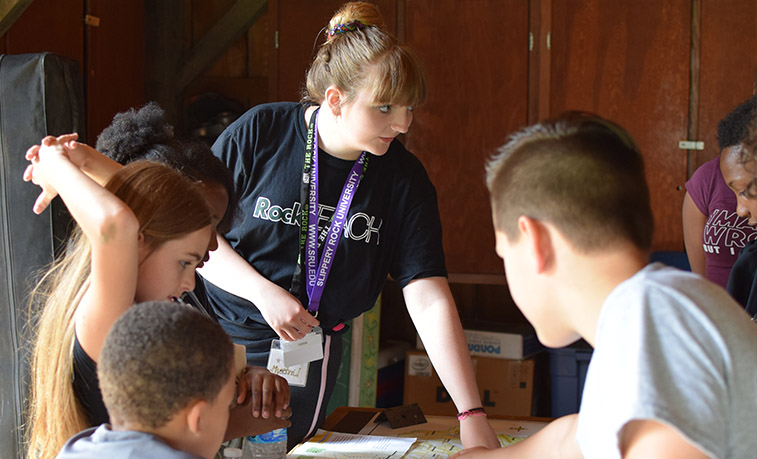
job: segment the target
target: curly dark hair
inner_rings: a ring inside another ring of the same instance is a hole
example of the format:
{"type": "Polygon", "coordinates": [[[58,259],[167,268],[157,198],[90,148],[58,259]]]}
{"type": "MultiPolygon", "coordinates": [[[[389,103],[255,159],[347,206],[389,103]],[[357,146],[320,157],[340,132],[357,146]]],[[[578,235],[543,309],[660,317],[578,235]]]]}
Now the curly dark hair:
{"type": "Polygon", "coordinates": [[[719,147],[721,150],[744,142],[749,133],[749,126],[751,122],[757,118],[757,96],[754,96],[749,99],[739,104],[718,123],[717,136],[719,147]]]}
{"type": "Polygon", "coordinates": [[[232,341],[219,325],[201,313],[184,305],[163,301],[139,303],[128,309],[113,325],[107,336],[100,354],[97,371],[104,402],[113,421],[119,423],[133,423],[152,428],[161,427],[189,403],[197,400],[214,401],[231,376],[234,368],[233,347],[232,341]]]}
{"type": "Polygon", "coordinates": [[[115,115],[112,122],[98,137],[95,148],[108,157],[122,164],[127,164],[133,161],[146,159],[160,162],[179,170],[193,180],[220,185],[225,189],[229,197],[228,208],[218,225],[218,231],[222,233],[229,229],[237,209],[238,199],[234,188],[233,177],[229,170],[212,152],[207,144],[197,141],[181,140],[175,137],[173,127],[166,123],[164,110],[155,102],[150,102],[138,109],[133,108],[115,115]]]}

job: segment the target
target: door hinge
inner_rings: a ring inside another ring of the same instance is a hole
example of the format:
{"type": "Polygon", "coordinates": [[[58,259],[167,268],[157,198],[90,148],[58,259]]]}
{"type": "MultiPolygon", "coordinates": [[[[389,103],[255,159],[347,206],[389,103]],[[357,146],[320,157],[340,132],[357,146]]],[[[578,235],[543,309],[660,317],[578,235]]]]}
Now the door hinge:
{"type": "Polygon", "coordinates": [[[704,150],[704,141],[680,140],[678,143],[678,148],[684,150],[704,150]]]}
{"type": "Polygon", "coordinates": [[[84,19],[85,24],[94,27],[99,27],[100,23],[100,19],[99,17],[87,14],[84,19]]]}

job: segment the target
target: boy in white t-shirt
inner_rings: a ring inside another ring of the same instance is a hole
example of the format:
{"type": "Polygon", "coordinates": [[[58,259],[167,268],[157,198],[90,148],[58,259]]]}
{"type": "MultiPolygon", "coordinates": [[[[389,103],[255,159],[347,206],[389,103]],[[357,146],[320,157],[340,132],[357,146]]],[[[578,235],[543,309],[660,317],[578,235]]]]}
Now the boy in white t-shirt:
{"type": "Polygon", "coordinates": [[[752,458],[757,448],[757,326],[725,291],[697,275],[647,262],[652,242],[653,219],[641,155],[628,134],[619,126],[588,114],[571,113],[557,120],[531,126],[514,134],[487,167],[487,184],[491,195],[497,252],[503,259],[512,298],[535,328],[541,342],[550,347],[563,347],[582,337],[596,348],[587,375],[579,413],[557,419],[535,435],[515,445],[495,450],[471,449],[459,454],[466,457],[582,457],[603,459],[621,457],[752,458]]]}

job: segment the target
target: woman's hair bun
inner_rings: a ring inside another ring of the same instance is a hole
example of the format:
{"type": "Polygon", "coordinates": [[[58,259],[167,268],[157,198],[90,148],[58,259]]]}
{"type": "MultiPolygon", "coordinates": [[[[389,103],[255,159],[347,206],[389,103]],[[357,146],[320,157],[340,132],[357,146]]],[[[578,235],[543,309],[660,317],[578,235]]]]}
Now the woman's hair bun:
{"type": "Polygon", "coordinates": [[[133,108],[115,115],[111,124],[102,131],[97,140],[95,148],[112,159],[122,164],[126,164],[135,160],[148,158],[150,150],[166,148],[175,141],[172,127],[165,123],[165,112],[156,102],[150,102],[138,110],[133,108]]]}
{"type": "Polygon", "coordinates": [[[329,36],[335,35],[332,31],[337,30],[343,25],[353,23],[357,21],[364,26],[373,26],[384,30],[386,26],[380,12],[378,7],[374,4],[366,2],[359,1],[357,2],[349,2],[342,6],[333,16],[329,22],[328,27],[329,36]]]}

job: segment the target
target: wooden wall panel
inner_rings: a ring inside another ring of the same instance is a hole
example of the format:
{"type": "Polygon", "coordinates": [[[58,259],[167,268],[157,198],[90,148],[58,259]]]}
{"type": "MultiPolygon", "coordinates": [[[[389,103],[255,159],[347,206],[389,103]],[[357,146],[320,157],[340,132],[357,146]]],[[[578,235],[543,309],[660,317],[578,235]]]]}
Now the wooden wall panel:
{"type": "Polygon", "coordinates": [[[112,120],[113,116],[117,113],[145,103],[145,52],[144,3],[127,0],[87,0],[87,14],[99,18],[99,26],[86,26],[86,40],[87,70],[86,77],[88,142],[94,146],[97,136],[112,120]]]}
{"type": "Polygon", "coordinates": [[[406,42],[415,50],[426,67],[430,91],[427,103],[416,110],[413,124],[405,138],[405,145],[422,160],[438,192],[448,270],[453,273],[503,274],[502,264],[494,250],[494,239],[488,195],[484,182],[484,162],[503,142],[509,133],[527,123],[528,50],[528,3],[520,0],[474,0],[463,2],[424,0],[406,0],[405,27],[406,42]]]}
{"type": "MultiPolygon", "coordinates": [[[[193,1],[191,12],[191,33],[190,44],[195,45],[203,36],[224,14],[234,4],[234,0],[216,0],[211,2],[205,1],[193,1]]],[[[214,66],[204,74],[209,77],[219,76],[230,77],[247,77],[247,62],[248,58],[247,39],[247,33],[243,36],[239,38],[224,55],[219,57],[214,66]]]]}
{"type": "Polygon", "coordinates": [[[144,103],[144,16],[143,3],[126,0],[86,0],[62,2],[55,0],[34,0],[3,37],[5,52],[11,54],[53,52],[76,60],[80,63],[87,103],[87,142],[94,143],[97,135],[111,120],[116,112],[144,103]],[[97,27],[85,25],[85,14],[97,17],[100,21],[97,27]]]}
{"type": "Polygon", "coordinates": [[[700,76],[698,140],[705,141],[705,149],[697,154],[692,170],[721,152],[717,144],[717,123],[735,106],[753,95],[757,65],[757,2],[750,0],[721,0],[717,2],[702,1],[701,16],[700,76]]]}
{"type": "Polygon", "coordinates": [[[269,68],[274,49],[272,45],[274,37],[273,31],[273,26],[270,19],[272,15],[267,12],[250,28],[247,38],[248,48],[248,55],[247,72],[248,76],[258,78],[268,78],[270,72],[269,68]]]}
{"type": "MultiPolygon", "coordinates": [[[[242,37],[237,40],[210,68],[187,89],[186,94],[185,106],[189,105],[196,97],[208,92],[218,93],[229,99],[238,101],[247,108],[272,100],[268,93],[269,63],[272,53],[273,31],[270,23],[271,7],[261,16],[242,37]]],[[[200,0],[193,0],[188,15],[187,35],[188,33],[187,50],[196,44],[228,10],[234,4],[234,0],[211,2],[200,0]]]]}
{"type": "Polygon", "coordinates": [[[83,73],[84,53],[84,1],[62,2],[55,0],[35,0],[29,5],[4,36],[5,52],[9,54],[15,54],[45,52],[53,52],[78,61],[82,66],[83,73]]]}
{"type": "MultiPolygon", "coordinates": [[[[324,34],[319,35],[319,31],[326,26],[336,10],[344,4],[344,0],[320,0],[316,3],[311,0],[269,0],[269,10],[275,9],[277,16],[271,20],[278,25],[278,41],[279,47],[272,62],[275,67],[271,70],[276,76],[271,88],[274,101],[298,101],[300,97],[300,88],[304,86],[306,72],[318,47],[326,39],[324,34]],[[272,8],[271,3],[277,3],[272,8]]],[[[378,5],[389,30],[396,31],[397,11],[396,0],[378,0],[371,2],[378,5]]]]}
{"type": "Polygon", "coordinates": [[[691,0],[621,0],[609,2],[598,0],[575,0],[570,2],[556,1],[552,5],[550,113],[554,116],[566,110],[582,110],[594,112],[624,126],[634,138],[644,154],[656,226],[653,246],[655,250],[683,250],[681,222],[681,208],[686,177],[687,151],[677,149],[678,141],[687,137],[691,22],[691,0]]]}

